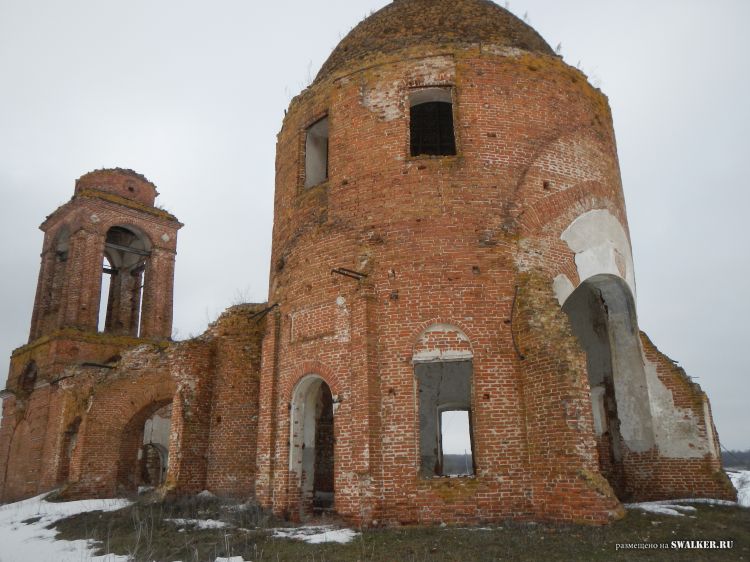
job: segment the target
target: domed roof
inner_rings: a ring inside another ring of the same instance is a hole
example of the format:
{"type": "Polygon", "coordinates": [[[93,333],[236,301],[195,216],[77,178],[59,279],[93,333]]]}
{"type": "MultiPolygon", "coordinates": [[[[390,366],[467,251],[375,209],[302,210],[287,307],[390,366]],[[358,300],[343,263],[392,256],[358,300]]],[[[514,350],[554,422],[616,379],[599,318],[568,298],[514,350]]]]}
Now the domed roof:
{"type": "Polygon", "coordinates": [[[316,78],[316,82],[351,62],[362,59],[373,54],[388,54],[402,49],[421,45],[450,44],[472,44],[485,43],[515,48],[554,56],[553,50],[535,30],[507,10],[488,0],[396,0],[361,22],[339,43],[322,67],[316,78]]]}

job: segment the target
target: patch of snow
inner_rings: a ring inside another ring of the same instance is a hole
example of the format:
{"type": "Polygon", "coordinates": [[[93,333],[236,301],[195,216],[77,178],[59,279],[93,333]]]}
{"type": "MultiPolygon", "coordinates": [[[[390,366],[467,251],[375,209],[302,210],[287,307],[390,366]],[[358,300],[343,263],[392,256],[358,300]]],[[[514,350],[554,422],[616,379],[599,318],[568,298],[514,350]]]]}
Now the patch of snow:
{"type": "Polygon", "coordinates": [[[712,505],[731,506],[735,506],[738,504],[732,501],[708,498],[686,498],[684,499],[671,500],[660,502],[668,505],[678,503],[688,503],[701,504],[712,505]]]}
{"type": "Polygon", "coordinates": [[[636,509],[647,512],[665,515],[682,516],[686,513],[696,512],[696,508],[680,504],[690,503],[699,504],[729,506],[736,506],[737,502],[707,498],[686,498],[682,499],[634,503],[624,504],[624,507],[631,509],[636,509]]]}
{"type": "Polygon", "coordinates": [[[198,493],[196,497],[200,498],[201,499],[212,499],[217,497],[214,494],[207,490],[203,490],[202,492],[198,493]]]}
{"type": "Polygon", "coordinates": [[[245,562],[245,561],[242,556],[234,556],[232,557],[219,557],[215,559],[215,562],[245,562]]]}
{"type": "Polygon", "coordinates": [[[750,507],[750,470],[726,470],[727,474],[731,480],[738,493],[737,496],[739,505],[745,507],[750,507]]]}
{"type": "Polygon", "coordinates": [[[210,519],[196,519],[174,518],[169,518],[164,520],[174,523],[179,526],[192,526],[199,529],[213,529],[224,528],[228,526],[226,522],[210,519]]]}
{"type": "Polygon", "coordinates": [[[57,521],[73,515],[93,511],[114,511],[127,506],[131,502],[121,499],[87,500],[68,502],[48,502],[44,500],[46,493],[33,498],[0,506],[0,561],[5,562],[78,562],[85,560],[104,562],[127,562],[129,557],[112,555],[92,556],[93,549],[96,545],[94,541],[81,540],[69,541],[55,540],[56,531],[47,527],[57,521]],[[23,523],[29,520],[33,522],[23,523]]]}
{"type": "Polygon", "coordinates": [[[304,526],[306,527],[284,528],[280,528],[272,529],[274,538],[284,538],[297,540],[301,540],[310,544],[332,543],[331,542],[344,544],[349,542],[360,534],[354,530],[337,528],[330,526],[304,526]]]}
{"type": "Polygon", "coordinates": [[[650,513],[653,513],[662,515],[683,516],[681,512],[673,506],[669,506],[661,504],[658,502],[640,502],[642,503],[625,504],[624,506],[629,509],[636,509],[650,513]]]}

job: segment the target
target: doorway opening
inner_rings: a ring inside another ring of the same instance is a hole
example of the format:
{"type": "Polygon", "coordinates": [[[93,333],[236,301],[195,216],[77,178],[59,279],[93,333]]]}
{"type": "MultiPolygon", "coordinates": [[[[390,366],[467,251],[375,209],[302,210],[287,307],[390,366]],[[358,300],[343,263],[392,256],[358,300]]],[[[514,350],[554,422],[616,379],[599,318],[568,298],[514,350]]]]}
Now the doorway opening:
{"type": "Polygon", "coordinates": [[[290,446],[290,469],[293,485],[298,491],[300,516],[333,512],[335,503],[334,460],[335,456],[334,401],[329,385],[320,376],[310,375],[302,380],[295,390],[292,402],[290,446]]]}

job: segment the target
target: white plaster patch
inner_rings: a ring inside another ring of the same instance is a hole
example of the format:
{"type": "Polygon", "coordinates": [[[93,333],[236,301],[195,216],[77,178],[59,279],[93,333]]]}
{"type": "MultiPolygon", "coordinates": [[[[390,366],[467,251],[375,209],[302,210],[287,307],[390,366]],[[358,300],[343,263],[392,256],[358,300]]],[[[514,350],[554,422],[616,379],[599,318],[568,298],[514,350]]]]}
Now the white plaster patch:
{"type": "Polygon", "coordinates": [[[661,381],[658,376],[656,363],[650,362],[644,355],[643,359],[649,393],[650,406],[654,423],[654,431],[656,443],[662,456],[673,458],[699,458],[711,452],[710,444],[701,434],[699,427],[699,420],[691,410],[679,408],[675,406],[672,392],[661,381]]]}
{"type": "Polygon", "coordinates": [[[449,334],[461,342],[469,342],[470,340],[462,330],[452,325],[444,323],[431,324],[419,336],[416,347],[432,345],[433,347],[428,348],[413,354],[412,359],[412,363],[424,362],[469,360],[473,358],[473,354],[471,350],[463,349],[443,349],[434,347],[435,343],[430,344],[430,339],[429,334],[434,333],[442,333],[449,334]]]}
{"type": "Polygon", "coordinates": [[[425,350],[414,354],[412,360],[414,363],[421,362],[446,361],[470,360],[474,357],[471,351],[457,350],[449,350],[443,351],[439,349],[433,349],[429,350],[425,350]]]}
{"type": "Polygon", "coordinates": [[[561,307],[573,291],[575,288],[573,284],[567,276],[563,274],[559,274],[553,281],[553,290],[558,301],[561,307]]]}
{"type": "Polygon", "coordinates": [[[607,422],[606,411],[604,401],[605,390],[604,386],[596,386],[591,388],[591,393],[592,411],[595,431],[597,436],[601,436],[607,429],[607,422]]]}
{"type": "Polygon", "coordinates": [[[576,255],[575,260],[580,280],[583,281],[597,274],[611,274],[623,278],[628,285],[635,299],[636,292],[632,254],[628,238],[623,226],[607,209],[590,210],[581,215],[572,222],[562,234],[561,238],[576,255]]]}
{"type": "Polygon", "coordinates": [[[433,332],[449,332],[456,335],[460,341],[467,341],[468,343],[469,339],[462,331],[451,325],[443,323],[434,324],[425,329],[420,337],[420,341],[426,334],[433,332]]]}
{"type": "Polygon", "coordinates": [[[377,114],[385,121],[391,121],[397,119],[402,116],[403,111],[401,106],[399,97],[400,85],[400,81],[395,81],[387,84],[378,84],[376,88],[365,89],[362,93],[362,104],[371,111],[377,114]]]}
{"type": "MultiPolygon", "coordinates": [[[[378,82],[371,86],[363,85],[361,89],[361,104],[375,114],[384,121],[392,121],[403,117],[404,113],[408,108],[405,97],[404,83],[401,79],[388,82],[384,81],[378,82]]],[[[410,86],[433,85],[451,85],[455,80],[455,62],[451,56],[436,56],[424,58],[412,66],[410,73],[410,86]]]]}

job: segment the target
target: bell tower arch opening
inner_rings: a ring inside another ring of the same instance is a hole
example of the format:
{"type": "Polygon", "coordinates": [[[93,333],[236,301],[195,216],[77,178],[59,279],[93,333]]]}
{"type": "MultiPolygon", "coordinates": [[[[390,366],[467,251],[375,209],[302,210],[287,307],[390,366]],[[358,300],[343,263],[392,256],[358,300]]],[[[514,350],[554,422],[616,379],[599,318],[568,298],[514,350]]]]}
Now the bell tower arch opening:
{"type": "Polygon", "coordinates": [[[147,236],[134,226],[113,226],[107,232],[104,245],[101,294],[98,328],[98,332],[126,334],[137,337],[141,335],[141,327],[144,287],[151,254],[151,244],[147,236]]]}

